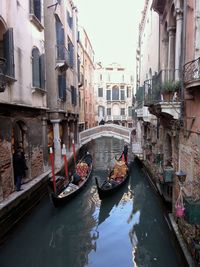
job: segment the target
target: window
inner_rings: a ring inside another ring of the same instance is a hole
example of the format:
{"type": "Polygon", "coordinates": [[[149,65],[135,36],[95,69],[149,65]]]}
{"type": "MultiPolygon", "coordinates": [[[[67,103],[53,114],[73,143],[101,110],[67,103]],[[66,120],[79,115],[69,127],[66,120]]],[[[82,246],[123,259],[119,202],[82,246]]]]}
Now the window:
{"type": "Polygon", "coordinates": [[[40,55],[39,50],[37,48],[33,48],[32,53],[32,83],[33,87],[45,89],[45,61],[44,54],[40,55]]]}
{"type": "Polygon", "coordinates": [[[100,77],[100,81],[102,81],[102,74],[100,74],[99,79],[100,77]]]}
{"type": "Polygon", "coordinates": [[[57,51],[57,60],[65,60],[65,38],[64,29],[62,24],[58,17],[56,15],[56,35],[57,51]]]}
{"type": "Polygon", "coordinates": [[[74,47],[71,41],[68,39],[68,44],[69,58],[69,63],[71,68],[73,68],[74,64],[74,47]]]}
{"type": "Polygon", "coordinates": [[[119,100],[119,90],[117,86],[114,86],[112,89],[112,100],[119,100]]]}
{"type": "Polygon", "coordinates": [[[127,86],[127,98],[130,98],[131,97],[130,92],[130,88],[131,87],[127,86]]]}
{"type": "Polygon", "coordinates": [[[72,105],[76,106],[77,102],[77,95],[76,88],[73,86],[71,86],[71,99],[72,105]]]}
{"type": "Polygon", "coordinates": [[[58,95],[61,100],[66,100],[66,75],[64,72],[62,75],[58,75],[58,95]]]}
{"type": "Polygon", "coordinates": [[[111,108],[107,108],[107,116],[111,116],[111,108]]]}
{"type": "Polygon", "coordinates": [[[129,106],[128,109],[128,116],[131,117],[132,117],[132,106],[129,106]]]}
{"type": "Polygon", "coordinates": [[[67,12],[67,21],[70,28],[71,30],[73,27],[73,18],[70,14],[68,10],[67,12]]]}
{"type": "Polygon", "coordinates": [[[121,108],[121,115],[124,116],[125,114],[125,108],[121,108]]]}
{"type": "Polygon", "coordinates": [[[125,100],[125,91],[124,90],[120,90],[121,95],[121,99],[122,101],[125,100]]]}
{"type": "Polygon", "coordinates": [[[98,88],[98,97],[103,97],[103,88],[98,88]]]}
{"type": "Polygon", "coordinates": [[[5,71],[6,75],[7,75],[14,78],[15,77],[14,62],[14,50],[13,33],[13,28],[9,28],[5,33],[3,36],[3,56],[6,60],[6,67],[5,71]]]}
{"type": "Polygon", "coordinates": [[[40,21],[41,21],[41,0],[30,0],[30,13],[35,15],[36,18],[40,21]]]}
{"type": "Polygon", "coordinates": [[[106,100],[111,100],[111,90],[107,90],[106,93],[106,100]]]}
{"type": "Polygon", "coordinates": [[[98,116],[100,117],[104,117],[105,115],[105,108],[102,106],[98,106],[98,116]]]}

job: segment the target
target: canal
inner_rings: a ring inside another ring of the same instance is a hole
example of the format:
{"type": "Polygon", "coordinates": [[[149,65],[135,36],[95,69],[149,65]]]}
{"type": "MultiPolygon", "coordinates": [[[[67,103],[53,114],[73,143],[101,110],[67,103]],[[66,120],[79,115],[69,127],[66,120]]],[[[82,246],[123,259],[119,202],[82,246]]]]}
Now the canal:
{"type": "Polygon", "coordinates": [[[87,186],[78,196],[61,208],[54,208],[47,195],[28,216],[26,216],[10,235],[6,241],[0,246],[0,267],[82,267],[86,266],[97,267],[125,267],[136,266],[141,267],[145,266],[149,267],[162,266],[162,267],[185,266],[181,259],[181,255],[173,236],[163,214],[163,210],[159,198],[153,190],[140,167],[134,161],[131,167],[131,173],[129,181],[120,191],[106,200],[100,201],[96,189],[94,177],[102,178],[114,162],[114,155],[119,154],[123,147],[123,141],[110,138],[101,138],[94,141],[88,148],[94,157],[94,167],[93,174],[87,186]]]}

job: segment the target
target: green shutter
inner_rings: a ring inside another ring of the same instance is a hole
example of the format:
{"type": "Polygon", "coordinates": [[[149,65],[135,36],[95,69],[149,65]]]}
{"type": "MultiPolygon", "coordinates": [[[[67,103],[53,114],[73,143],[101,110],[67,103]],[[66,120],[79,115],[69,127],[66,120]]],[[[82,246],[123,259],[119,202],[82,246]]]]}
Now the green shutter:
{"type": "Polygon", "coordinates": [[[3,47],[4,53],[4,57],[6,60],[6,73],[8,76],[15,77],[14,64],[14,49],[13,32],[13,28],[9,28],[3,36],[3,42],[4,46],[3,47]]]}
{"type": "Polygon", "coordinates": [[[46,55],[42,54],[39,59],[40,67],[40,88],[45,89],[45,56],[46,55]]]}
{"type": "Polygon", "coordinates": [[[34,87],[40,88],[40,63],[39,50],[36,48],[35,47],[32,51],[32,82],[34,87]]]}

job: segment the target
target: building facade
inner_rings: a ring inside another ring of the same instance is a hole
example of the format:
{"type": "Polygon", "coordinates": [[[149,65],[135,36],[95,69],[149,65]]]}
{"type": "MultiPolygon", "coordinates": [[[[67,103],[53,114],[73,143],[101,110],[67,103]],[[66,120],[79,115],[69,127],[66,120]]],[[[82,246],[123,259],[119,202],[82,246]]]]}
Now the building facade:
{"type": "Polygon", "coordinates": [[[94,59],[94,51],[92,45],[88,36],[84,28],[80,26],[79,27],[79,50],[80,68],[79,66],[80,72],[79,78],[80,84],[80,97],[81,97],[80,101],[80,105],[79,109],[81,118],[80,119],[79,123],[80,131],[90,128],[95,126],[95,117],[94,112],[95,108],[94,93],[94,72],[95,68],[94,59]]]}
{"type": "Polygon", "coordinates": [[[47,145],[46,124],[47,98],[45,69],[44,26],[44,15],[42,1],[1,1],[0,6],[0,33],[1,38],[0,57],[1,80],[0,85],[0,162],[0,199],[2,200],[15,190],[14,183],[14,177],[12,163],[12,156],[15,149],[19,146],[23,148],[27,162],[28,168],[24,181],[28,181],[42,173],[46,169],[47,163],[47,152],[45,147],[47,145]]]}
{"type": "Polygon", "coordinates": [[[138,59],[137,69],[138,79],[135,108],[137,113],[138,121],[140,121],[142,136],[143,157],[145,164],[152,174],[152,178],[164,200],[171,205],[171,210],[176,220],[185,240],[195,259],[199,263],[200,259],[195,243],[199,236],[200,214],[200,198],[199,155],[199,134],[198,130],[200,123],[198,118],[199,110],[198,103],[199,95],[198,91],[199,85],[199,35],[199,1],[172,1],[156,0],[150,1],[146,0],[143,15],[141,22],[142,32],[139,36],[139,45],[137,53],[138,59]],[[148,50],[142,52],[142,46],[152,43],[146,38],[149,31],[147,20],[150,13],[152,19],[159,16],[158,23],[152,23],[152,33],[151,40],[154,40],[154,47],[157,47],[157,55],[153,57],[157,62],[153,61],[149,62],[149,68],[152,72],[145,68],[145,64],[144,59],[149,59],[149,54],[148,50]],[[180,195],[182,198],[181,204],[185,212],[184,216],[180,216],[177,211],[177,203],[180,204],[180,195]],[[180,174],[184,174],[185,181],[180,179],[180,174]],[[145,108],[149,112],[144,113],[145,108]]]}
{"type": "Polygon", "coordinates": [[[95,89],[96,109],[96,116],[95,120],[97,125],[99,124],[101,120],[105,121],[107,123],[114,123],[119,124],[123,126],[131,128],[133,127],[132,110],[132,105],[134,89],[133,82],[133,76],[131,72],[127,70],[123,67],[118,64],[114,63],[108,66],[104,67],[100,63],[96,65],[95,76],[95,89]]]}
{"type": "Polygon", "coordinates": [[[60,168],[62,163],[61,158],[61,148],[62,144],[66,145],[67,149],[71,149],[73,140],[76,144],[78,140],[79,101],[78,86],[78,74],[77,57],[78,53],[77,44],[77,36],[78,32],[77,23],[77,10],[72,1],[60,1],[55,4],[55,2],[51,0],[46,0],[44,4],[45,45],[46,57],[46,84],[48,92],[48,117],[47,121],[48,127],[48,145],[54,147],[55,163],[56,168],[60,168]]]}

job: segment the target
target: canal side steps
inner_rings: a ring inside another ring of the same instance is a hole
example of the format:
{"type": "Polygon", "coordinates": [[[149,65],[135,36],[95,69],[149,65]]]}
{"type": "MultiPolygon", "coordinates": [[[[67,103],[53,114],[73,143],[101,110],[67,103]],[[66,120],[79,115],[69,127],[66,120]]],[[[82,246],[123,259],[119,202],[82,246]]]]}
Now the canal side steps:
{"type": "MultiPolygon", "coordinates": [[[[197,267],[193,259],[191,254],[188,249],[186,244],[180,231],[179,230],[178,225],[177,225],[173,216],[174,215],[170,213],[166,215],[168,216],[167,217],[165,216],[168,226],[173,232],[176,238],[177,242],[178,243],[182,253],[189,267],[197,267]]],[[[160,191],[157,187],[150,176],[153,174],[149,173],[149,169],[145,166],[144,162],[142,161],[137,157],[136,156],[135,160],[140,167],[142,168],[144,173],[147,177],[152,187],[158,195],[162,202],[162,195],[160,191]]]]}
{"type": "MultiPolygon", "coordinates": [[[[23,217],[34,208],[44,196],[48,194],[47,183],[52,176],[51,167],[42,174],[30,181],[22,185],[23,190],[19,192],[15,191],[11,194],[4,200],[0,204],[0,243],[3,242],[6,236],[23,217]]],[[[67,153],[68,161],[69,165],[73,163],[73,152],[67,153]]],[[[64,167],[64,162],[60,170],[56,170],[54,174],[58,174],[64,167]]],[[[76,146],[76,153],[79,153],[80,148],[76,146]]]]}

